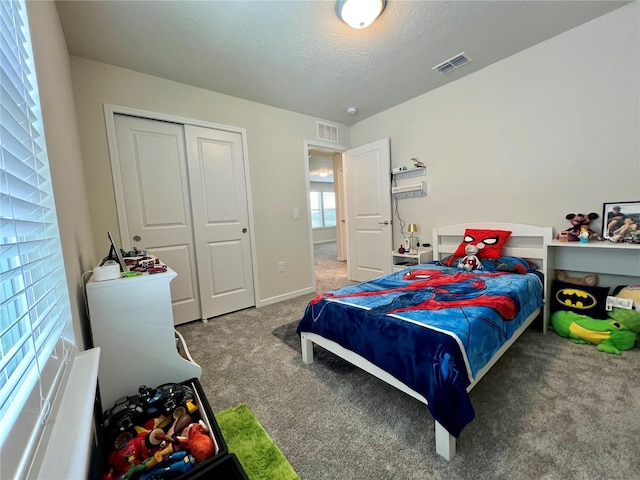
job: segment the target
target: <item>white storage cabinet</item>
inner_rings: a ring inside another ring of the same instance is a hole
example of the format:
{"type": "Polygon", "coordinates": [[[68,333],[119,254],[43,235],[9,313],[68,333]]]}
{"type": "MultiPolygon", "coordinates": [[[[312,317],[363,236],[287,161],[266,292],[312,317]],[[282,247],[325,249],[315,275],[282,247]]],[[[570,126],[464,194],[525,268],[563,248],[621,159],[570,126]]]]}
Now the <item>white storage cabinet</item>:
{"type": "Polygon", "coordinates": [[[200,379],[202,371],[200,366],[182,357],[177,349],[171,302],[170,283],[178,274],[170,269],[163,273],[149,274],[95,282],[93,275],[86,286],[92,338],[94,346],[102,347],[98,378],[103,410],[110,408],[119,398],[136,394],[141,384],[152,388],[165,383],[179,383],[195,377],[200,379]]]}

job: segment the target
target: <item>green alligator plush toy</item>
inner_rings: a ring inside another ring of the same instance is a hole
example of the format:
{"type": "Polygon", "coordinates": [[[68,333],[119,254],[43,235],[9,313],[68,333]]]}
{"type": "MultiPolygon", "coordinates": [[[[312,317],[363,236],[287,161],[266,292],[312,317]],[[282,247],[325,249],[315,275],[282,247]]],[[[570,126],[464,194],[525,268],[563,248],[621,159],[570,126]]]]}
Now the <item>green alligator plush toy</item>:
{"type": "Polygon", "coordinates": [[[610,315],[611,319],[605,320],[595,319],[569,311],[557,311],[551,317],[551,322],[555,331],[561,336],[568,338],[576,343],[587,344],[587,343],[596,344],[599,351],[616,354],[620,354],[622,350],[629,350],[633,348],[638,340],[638,331],[640,331],[640,314],[634,311],[614,308],[610,315]]]}

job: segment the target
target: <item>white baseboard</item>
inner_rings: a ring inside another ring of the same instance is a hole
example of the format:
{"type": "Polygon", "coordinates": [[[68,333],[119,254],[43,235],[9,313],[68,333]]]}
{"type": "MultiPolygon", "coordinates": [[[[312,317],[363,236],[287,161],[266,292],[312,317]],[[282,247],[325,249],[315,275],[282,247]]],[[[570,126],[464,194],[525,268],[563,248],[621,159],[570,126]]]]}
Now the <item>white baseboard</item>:
{"type": "Polygon", "coordinates": [[[255,307],[258,308],[273,304],[287,300],[314,293],[316,291],[315,287],[309,287],[294,291],[281,295],[265,299],[259,300],[255,307]]]}

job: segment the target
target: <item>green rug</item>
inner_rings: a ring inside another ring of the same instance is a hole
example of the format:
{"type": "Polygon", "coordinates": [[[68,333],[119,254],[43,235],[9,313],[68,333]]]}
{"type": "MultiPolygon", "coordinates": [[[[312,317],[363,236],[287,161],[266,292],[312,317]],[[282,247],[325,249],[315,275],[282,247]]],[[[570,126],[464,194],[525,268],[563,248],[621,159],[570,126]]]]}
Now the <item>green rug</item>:
{"type": "Polygon", "coordinates": [[[275,443],[264,429],[246,404],[241,404],[236,407],[230,408],[215,414],[216,419],[228,448],[229,452],[235,454],[250,480],[299,480],[300,478],[275,443]]]}

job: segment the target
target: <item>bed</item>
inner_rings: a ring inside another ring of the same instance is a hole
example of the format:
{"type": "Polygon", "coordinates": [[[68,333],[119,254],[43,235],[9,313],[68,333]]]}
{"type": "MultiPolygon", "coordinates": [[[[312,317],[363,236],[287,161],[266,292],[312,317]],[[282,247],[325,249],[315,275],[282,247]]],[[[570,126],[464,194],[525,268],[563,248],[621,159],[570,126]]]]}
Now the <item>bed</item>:
{"type": "Polygon", "coordinates": [[[313,363],[313,345],[318,345],[426,404],[435,420],[436,452],[449,461],[456,455],[456,439],[475,415],[468,393],[533,321],[539,318],[544,333],[547,325],[543,298],[546,291],[547,246],[552,236],[552,228],[518,224],[493,222],[454,225],[433,229],[434,261],[316,296],[308,305],[298,327],[301,340],[303,363],[313,363]],[[470,241],[469,232],[492,231],[510,232],[500,242],[498,258],[480,259],[484,268],[470,271],[457,267],[463,240],[470,241]]]}

